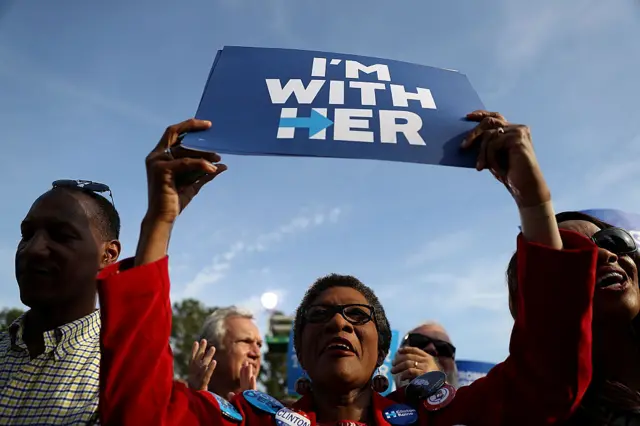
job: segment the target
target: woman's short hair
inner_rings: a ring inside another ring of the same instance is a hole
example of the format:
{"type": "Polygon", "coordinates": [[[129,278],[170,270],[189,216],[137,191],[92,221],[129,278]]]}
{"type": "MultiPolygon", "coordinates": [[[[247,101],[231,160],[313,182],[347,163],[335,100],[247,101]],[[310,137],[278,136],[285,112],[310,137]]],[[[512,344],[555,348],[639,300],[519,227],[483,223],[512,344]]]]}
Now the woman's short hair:
{"type": "Polygon", "coordinates": [[[374,320],[378,333],[378,350],[380,355],[386,357],[389,351],[391,342],[391,331],[389,323],[383,308],[378,298],[372,290],[355,277],[348,275],[331,274],[320,278],[312,284],[305,294],[296,312],[294,324],[294,346],[297,353],[301,354],[301,337],[306,325],[304,314],[306,310],[325,290],[335,287],[346,287],[354,289],[363,295],[369,304],[373,307],[374,315],[374,320]]]}

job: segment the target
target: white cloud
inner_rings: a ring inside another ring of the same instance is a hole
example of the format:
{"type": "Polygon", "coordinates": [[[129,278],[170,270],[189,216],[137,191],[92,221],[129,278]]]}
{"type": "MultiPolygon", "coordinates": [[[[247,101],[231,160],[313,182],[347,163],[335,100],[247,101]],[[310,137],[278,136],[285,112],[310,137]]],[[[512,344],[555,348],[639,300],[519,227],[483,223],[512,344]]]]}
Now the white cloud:
{"type": "Polygon", "coordinates": [[[471,232],[467,231],[459,231],[457,232],[452,232],[428,241],[424,246],[418,249],[409,256],[406,262],[407,266],[416,266],[448,257],[459,252],[473,242],[473,237],[471,232]]]}
{"type": "Polygon", "coordinates": [[[197,273],[194,279],[186,285],[184,289],[177,298],[196,297],[203,288],[217,283],[227,275],[235,259],[241,255],[267,251],[273,245],[279,243],[288,237],[323,225],[337,223],[343,211],[339,208],[334,208],[328,211],[298,216],[273,231],[262,234],[249,241],[238,241],[229,247],[227,251],[213,257],[211,264],[205,267],[197,273]]]}
{"type": "MultiPolygon", "coordinates": [[[[614,1],[613,3],[594,0],[582,1],[565,1],[545,0],[534,2],[503,0],[502,8],[499,8],[501,25],[495,25],[487,29],[488,35],[478,38],[483,41],[482,46],[492,52],[494,68],[491,72],[496,76],[493,80],[499,83],[493,95],[500,96],[510,92],[517,81],[521,72],[531,66],[550,49],[567,41],[579,43],[588,34],[592,34],[614,25],[619,25],[632,21],[635,14],[633,2],[614,1]]],[[[563,56],[572,54],[570,49],[563,56]]]]}
{"type": "Polygon", "coordinates": [[[527,65],[536,59],[550,46],[558,42],[560,38],[564,38],[579,35],[588,31],[597,31],[612,24],[616,24],[627,18],[632,10],[626,2],[614,2],[615,4],[593,0],[578,2],[574,1],[560,2],[549,0],[538,2],[527,2],[508,0],[504,0],[504,14],[502,20],[505,25],[501,27],[499,47],[495,50],[497,59],[502,63],[511,67],[519,67],[527,65]]]}
{"type": "Polygon", "coordinates": [[[500,256],[493,256],[475,261],[465,270],[456,270],[451,272],[437,273],[430,273],[422,276],[421,282],[430,286],[430,300],[441,310],[449,311],[453,310],[462,312],[468,309],[475,308],[492,311],[504,311],[508,304],[508,293],[505,278],[505,272],[511,253],[500,256]]]}

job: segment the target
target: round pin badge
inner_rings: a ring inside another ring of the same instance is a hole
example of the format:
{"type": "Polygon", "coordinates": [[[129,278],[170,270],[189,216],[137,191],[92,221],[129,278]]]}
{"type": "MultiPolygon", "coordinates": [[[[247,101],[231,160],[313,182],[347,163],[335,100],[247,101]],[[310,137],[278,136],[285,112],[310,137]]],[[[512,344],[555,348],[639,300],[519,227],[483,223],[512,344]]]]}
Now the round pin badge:
{"type": "Polygon", "coordinates": [[[446,374],[440,371],[433,371],[424,374],[412,380],[406,388],[405,393],[409,400],[415,402],[426,399],[435,393],[445,385],[446,374]]]}
{"type": "Polygon", "coordinates": [[[243,393],[244,398],[254,407],[262,411],[272,414],[276,414],[280,409],[284,408],[283,404],[274,398],[267,394],[259,391],[251,390],[245,390],[243,393]]]}
{"type": "Polygon", "coordinates": [[[397,426],[404,426],[409,425],[415,423],[418,419],[418,415],[417,411],[413,408],[409,406],[402,404],[395,404],[388,407],[383,411],[383,415],[386,421],[392,425],[397,426]]]}
{"type": "Polygon", "coordinates": [[[309,418],[299,413],[287,408],[282,408],[277,412],[275,416],[276,424],[279,426],[310,426],[311,422],[309,418]]]}
{"type": "Polygon", "coordinates": [[[237,409],[231,403],[220,396],[212,392],[210,392],[214,397],[218,403],[223,416],[229,420],[236,422],[241,422],[243,419],[243,417],[237,409]]]}
{"type": "Polygon", "coordinates": [[[441,409],[445,407],[451,403],[456,395],[456,391],[454,387],[446,383],[442,388],[425,400],[423,404],[426,409],[430,411],[436,411],[441,409]]]}

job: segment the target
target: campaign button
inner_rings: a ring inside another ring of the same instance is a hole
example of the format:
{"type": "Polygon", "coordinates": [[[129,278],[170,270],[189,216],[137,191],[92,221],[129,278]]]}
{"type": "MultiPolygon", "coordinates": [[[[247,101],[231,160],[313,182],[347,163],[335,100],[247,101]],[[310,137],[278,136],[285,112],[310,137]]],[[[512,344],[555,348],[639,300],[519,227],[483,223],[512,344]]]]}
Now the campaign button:
{"type": "Polygon", "coordinates": [[[409,425],[415,423],[418,419],[418,415],[417,411],[413,408],[409,406],[402,404],[395,404],[388,407],[383,411],[383,415],[386,421],[395,426],[404,426],[409,425]]]}
{"type": "Polygon", "coordinates": [[[282,408],[277,412],[275,416],[276,424],[279,426],[311,426],[311,421],[307,417],[299,413],[287,408],[282,408]]]}
{"type": "Polygon", "coordinates": [[[451,403],[455,397],[456,391],[454,387],[446,383],[442,388],[439,389],[436,393],[432,395],[424,401],[424,406],[427,410],[432,411],[436,411],[441,409],[445,407],[451,403]]]}
{"type": "Polygon", "coordinates": [[[276,414],[280,409],[284,408],[283,404],[274,398],[267,394],[259,391],[251,390],[245,390],[243,393],[243,397],[254,407],[262,411],[272,414],[276,414]]]}
{"type": "Polygon", "coordinates": [[[413,400],[423,400],[434,394],[445,384],[446,378],[446,374],[440,371],[432,371],[417,377],[410,382],[405,391],[408,397],[413,400]]]}
{"type": "Polygon", "coordinates": [[[208,392],[212,394],[218,403],[223,416],[229,420],[236,422],[241,422],[243,419],[243,417],[237,409],[230,402],[218,395],[212,392],[208,392]]]}

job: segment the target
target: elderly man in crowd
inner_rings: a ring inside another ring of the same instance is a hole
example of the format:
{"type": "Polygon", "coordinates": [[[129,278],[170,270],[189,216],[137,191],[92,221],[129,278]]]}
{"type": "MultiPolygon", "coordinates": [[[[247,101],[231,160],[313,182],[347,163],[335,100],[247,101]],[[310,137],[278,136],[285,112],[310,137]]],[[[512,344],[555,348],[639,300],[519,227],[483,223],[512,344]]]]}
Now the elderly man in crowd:
{"type": "Polygon", "coordinates": [[[21,239],[18,245],[15,260],[15,270],[22,303],[31,308],[9,326],[9,331],[0,334],[0,424],[83,425],[95,423],[98,418],[100,351],[100,314],[96,308],[97,294],[96,276],[101,269],[117,260],[120,253],[119,233],[120,229],[119,215],[111,202],[98,193],[111,192],[106,185],[84,181],[54,181],[53,188],[39,197],[31,207],[21,225],[21,239]]]}
{"type": "Polygon", "coordinates": [[[231,399],[234,394],[247,389],[256,389],[256,383],[261,364],[261,350],[263,342],[253,316],[249,311],[231,306],[217,309],[206,319],[201,332],[201,341],[194,343],[191,362],[189,368],[189,386],[194,389],[207,390],[227,399],[231,399]]]}
{"type": "Polygon", "coordinates": [[[455,360],[455,349],[448,334],[442,325],[434,321],[430,321],[422,324],[410,331],[404,338],[393,362],[394,366],[392,370],[397,388],[407,384],[414,378],[429,371],[442,370],[447,376],[447,382],[457,388],[458,384],[458,372],[455,360]]]}

